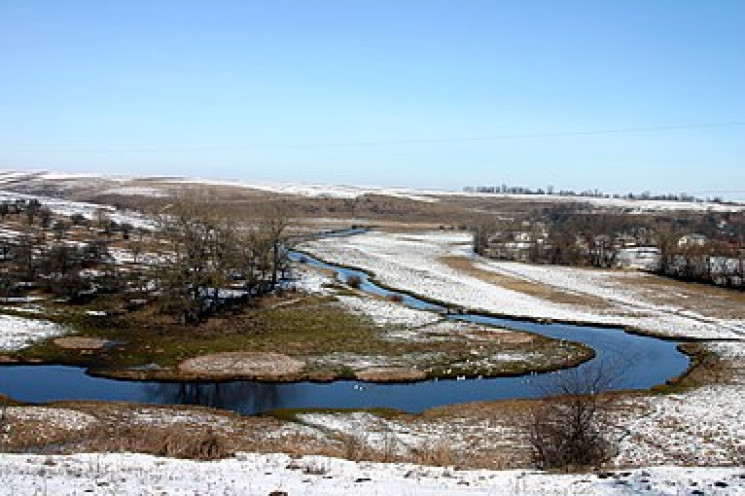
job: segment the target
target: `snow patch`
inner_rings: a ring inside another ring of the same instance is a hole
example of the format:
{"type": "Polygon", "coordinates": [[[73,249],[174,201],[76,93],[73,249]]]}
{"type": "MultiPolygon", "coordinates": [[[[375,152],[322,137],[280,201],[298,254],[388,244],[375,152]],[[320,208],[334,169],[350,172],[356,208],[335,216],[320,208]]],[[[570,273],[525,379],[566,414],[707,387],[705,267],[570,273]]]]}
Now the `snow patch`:
{"type": "Polygon", "coordinates": [[[36,342],[65,334],[68,330],[62,326],[48,321],[5,315],[0,315],[0,350],[9,351],[16,351],[32,345],[36,342]]]}

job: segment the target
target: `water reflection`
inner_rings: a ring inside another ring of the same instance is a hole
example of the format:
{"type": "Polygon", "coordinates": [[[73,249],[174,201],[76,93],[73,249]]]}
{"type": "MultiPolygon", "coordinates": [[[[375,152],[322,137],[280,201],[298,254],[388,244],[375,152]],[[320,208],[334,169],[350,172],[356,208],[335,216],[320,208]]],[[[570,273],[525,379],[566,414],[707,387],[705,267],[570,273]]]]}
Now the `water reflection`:
{"type": "Polygon", "coordinates": [[[244,381],[217,383],[145,383],[144,393],[147,402],[162,404],[198,405],[234,411],[240,413],[250,415],[281,408],[287,404],[293,404],[301,401],[298,397],[302,392],[290,384],[260,383],[244,381]]]}

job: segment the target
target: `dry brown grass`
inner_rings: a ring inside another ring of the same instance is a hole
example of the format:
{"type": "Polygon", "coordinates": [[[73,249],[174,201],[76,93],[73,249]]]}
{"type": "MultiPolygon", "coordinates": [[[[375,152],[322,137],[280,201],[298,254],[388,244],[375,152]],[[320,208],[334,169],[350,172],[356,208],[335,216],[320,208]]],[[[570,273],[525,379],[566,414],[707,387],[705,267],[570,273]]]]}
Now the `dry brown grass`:
{"type": "Polygon", "coordinates": [[[83,350],[94,350],[101,349],[106,345],[106,341],[101,339],[71,336],[73,337],[62,337],[53,340],[54,344],[64,349],[83,350]]]}
{"type": "Polygon", "coordinates": [[[426,375],[424,371],[409,368],[395,367],[374,367],[355,372],[356,379],[361,381],[387,383],[394,382],[403,382],[420,381],[425,379],[426,375]]]}
{"type": "Polygon", "coordinates": [[[417,464],[439,466],[443,467],[455,465],[457,460],[461,464],[461,459],[456,457],[450,444],[441,440],[431,442],[422,448],[415,451],[412,461],[417,464]]]}
{"type": "Polygon", "coordinates": [[[89,435],[82,443],[85,450],[108,452],[137,452],[169,457],[202,460],[213,460],[232,456],[231,442],[226,435],[210,428],[200,428],[179,424],[167,427],[143,426],[119,426],[113,429],[99,429],[89,435]]]}
{"type": "MultiPolygon", "coordinates": [[[[668,305],[693,311],[707,317],[734,319],[745,319],[745,292],[708,285],[684,282],[664,277],[649,274],[633,279],[634,288],[643,292],[644,298],[649,301],[661,305],[668,305]]],[[[630,284],[629,279],[620,277],[615,280],[622,284],[630,284]]]]}
{"type": "Polygon", "coordinates": [[[304,362],[279,353],[259,352],[223,352],[190,358],[179,364],[179,371],[186,375],[193,374],[201,378],[207,377],[212,378],[233,378],[238,377],[251,379],[274,380],[291,380],[299,376],[305,366],[304,362]]]}
{"type": "Polygon", "coordinates": [[[503,288],[522,293],[535,297],[561,304],[586,306],[595,309],[606,309],[610,306],[602,299],[591,295],[572,293],[504,274],[497,273],[477,268],[472,261],[465,257],[459,256],[446,256],[439,259],[441,263],[452,269],[459,271],[483,281],[503,288]]]}

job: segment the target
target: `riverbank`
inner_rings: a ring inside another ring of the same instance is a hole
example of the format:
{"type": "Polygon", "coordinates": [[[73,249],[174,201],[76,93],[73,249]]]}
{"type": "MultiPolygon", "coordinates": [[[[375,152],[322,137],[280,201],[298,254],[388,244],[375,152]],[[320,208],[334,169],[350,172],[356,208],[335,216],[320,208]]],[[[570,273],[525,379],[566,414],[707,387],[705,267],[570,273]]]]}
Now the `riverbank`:
{"type": "MultiPolygon", "coordinates": [[[[5,409],[0,446],[3,451],[22,452],[61,453],[134,451],[172,457],[199,458],[230,458],[237,452],[273,453],[280,452],[298,456],[317,455],[345,458],[349,460],[406,463],[474,469],[505,470],[531,467],[532,453],[524,423],[536,404],[534,399],[464,403],[428,409],[419,414],[407,414],[390,410],[313,410],[279,411],[272,415],[244,416],[220,410],[190,406],[164,406],[111,402],[56,402],[40,406],[16,404],[5,409]],[[200,452],[207,445],[212,447],[209,453],[200,452]]],[[[740,430],[745,420],[745,373],[738,367],[745,350],[739,343],[717,344],[700,343],[695,346],[720,358],[717,367],[710,361],[694,369],[684,377],[674,393],[670,389],[664,394],[645,392],[615,393],[612,425],[619,441],[619,450],[607,466],[608,470],[655,465],[739,465],[738,453],[745,452],[745,445],[740,430]]],[[[181,393],[187,395],[197,391],[185,386],[181,393]]]]}
{"type": "Polygon", "coordinates": [[[433,231],[424,232],[411,231],[407,232],[371,232],[342,239],[313,241],[305,244],[302,249],[332,263],[360,268],[371,274],[385,287],[390,287],[456,308],[465,308],[483,313],[537,321],[568,322],[590,325],[605,325],[622,327],[647,334],[678,339],[741,339],[745,333],[742,295],[736,292],[675,283],[643,273],[571,268],[492,261],[472,256],[469,233],[433,231]]]}
{"type": "Polygon", "coordinates": [[[449,320],[439,314],[408,307],[402,302],[377,296],[371,296],[334,282],[329,272],[302,266],[297,269],[302,277],[289,289],[261,300],[259,305],[194,326],[181,326],[153,313],[147,306],[124,312],[121,303],[112,299],[97,302],[95,308],[37,305],[35,317],[48,319],[75,335],[46,341],[3,355],[4,363],[43,363],[82,366],[95,376],[142,381],[221,381],[248,380],[274,382],[353,380],[372,382],[412,382],[433,379],[514,376],[575,366],[591,358],[594,352],[585,346],[563,340],[556,341],[532,333],[507,330],[494,326],[449,320]]]}

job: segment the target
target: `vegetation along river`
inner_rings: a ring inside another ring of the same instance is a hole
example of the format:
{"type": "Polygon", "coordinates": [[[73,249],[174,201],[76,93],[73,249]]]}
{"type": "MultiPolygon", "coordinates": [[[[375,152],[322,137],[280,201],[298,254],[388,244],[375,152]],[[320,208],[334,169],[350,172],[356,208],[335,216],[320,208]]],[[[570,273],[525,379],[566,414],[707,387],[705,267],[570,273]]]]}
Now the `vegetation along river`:
{"type": "MultiPolygon", "coordinates": [[[[329,383],[266,383],[250,381],[188,383],[126,381],[88,376],[83,368],[53,365],[14,365],[0,367],[0,393],[25,402],[45,402],[59,400],[95,400],[143,402],[161,404],[195,404],[231,410],[244,414],[257,414],[279,409],[342,408],[391,408],[409,412],[418,412],[437,406],[475,401],[535,397],[543,395],[558,372],[511,377],[453,380],[434,380],[405,384],[376,384],[351,381],[340,381],[329,383]]],[[[448,318],[530,332],[550,337],[583,343],[595,350],[595,358],[579,366],[580,370],[600,364],[610,364],[617,369],[614,373],[618,379],[613,387],[620,389],[646,389],[682,374],[688,366],[689,359],[677,349],[675,342],[629,333],[620,328],[614,328],[554,323],[545,324],[483,315],[476,313],[448,314],[446,307],[377,286],[364,272],[333,265],[293,251],[290,257],[312,265],[336,271],[341,281],[355,275],[361,279],[360,290],[385,296],[400,295],[403,304],[419,309],[441,312],[448,318]]]]}

